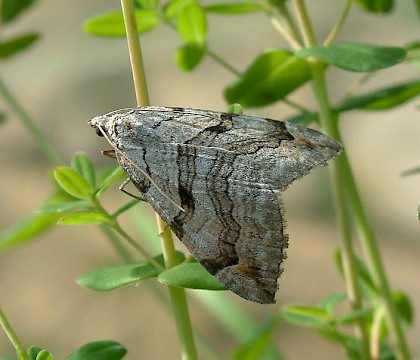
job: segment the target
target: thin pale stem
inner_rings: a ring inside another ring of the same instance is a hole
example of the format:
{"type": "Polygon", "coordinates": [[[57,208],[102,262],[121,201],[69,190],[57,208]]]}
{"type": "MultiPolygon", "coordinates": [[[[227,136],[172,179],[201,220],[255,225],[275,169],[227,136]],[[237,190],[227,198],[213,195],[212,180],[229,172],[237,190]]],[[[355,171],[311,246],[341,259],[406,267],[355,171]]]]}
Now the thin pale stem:
{"type": "Polygon", "coordinates": [[[325,47],[326,46],[330,45],[334,42],[342,28],[347,18],[352,6],[353,2],[353,0],[347,0],[345,6],[345,7],[339,19],[339,20],[332,30],[330,34],[329,34],[324,42],[325,47]]]}
{"type": "Polygon", "coordinates": [[[143,59],[141,49],[137,28],[134,5],[132,0],[121,0],[121,4],[125,23],[128,46],[135,91],[138,106],[148,106],[150,103],[148,94],[146,77],[143,63],[143,59]]]}
{"type": "MultiPolygon", "coordinates": [[[[361,301],[360,290],[358,284],[352,244],[350,223],[349,222],[349,215],[346,204],[346,197],[345,188],[343,185],[345,174],[342,169],[345,163],[344,160],[345,154],[343,153],[334,161],[331,167],[332,181],[334,192],[337,212],[342,233],[344,274],[349,301],[350,301],[353,309],[356,310],[361,308],[361,301]]],[[[312,75],[314,92],[318,102],[320,111],[320,120],[323,130],[329,135],[339,141],[341,140],[337,126],[337,122],[330,109],[324,73],[324,67],[322,63],[316,62],[311,62],[312,75]]],[[[369,343],[368,336],[363,319],[359,319],[357,323],[357,332],[359,336],[362,359],[369,359],[369,343]]]]}
{"type": "Polygon", "coordinates": [[[31,135],[45,156],[49,161],[52,166],[57,166],[63,163],[61,158],[51,144],[48,138],[39,128],[35,122],[28,114],[22,106],[14,95],[13,95],[4,82],[0,77],[0,93],[3,97],[6,102],[10,107],[17,115],[22,124],[27,130],[31,135]]]}
{"type": "Polygon", "coordinates": [[[10,341],[14,347],[18,355],[18,358],[24,360],[30,360],[30,356],[28,355],[18,337],[4,314],[0,308],[0,326],[1,326],[8,337],[10,341]]]}
{"type": "Polygon", "coordinates": [[[242,74],[238,70],[228,63],[215,53],[209,49],[207,47],[205,50],[205,53],[209,56],[215,61],[223,67],[237,76],[239,76],[242,74]]]}
{"type": "Polygon", "coordinates": [[[311,47],[316,45],[316,41],[314,33],[307,10],[305,4],[303,0],[294,0],[294,4],[297,17],[303,38],[304,43],[305,47],[311,47]]]}
{"type": "MultiPolygon", "coordinates": [[[[132,70],[137,101],[139,106],[145,106],[149,105],[149,99],[147,91],[146,77],[143,65],[140,42],[137,29],[133,0],[121,0],[121,4],[125,23],[132,70]]],[[[193,360],[197,359],[197,354],[189,314],[188,306],[184,289],[168,286],[174,316],[182,349],[182,358],[186,360],[193,360]]],[[[161,218],[156,213],[157,223],[159,229],[165,263],[166,267],[172,266],[178,263],[171,233],[161,218]]]]}

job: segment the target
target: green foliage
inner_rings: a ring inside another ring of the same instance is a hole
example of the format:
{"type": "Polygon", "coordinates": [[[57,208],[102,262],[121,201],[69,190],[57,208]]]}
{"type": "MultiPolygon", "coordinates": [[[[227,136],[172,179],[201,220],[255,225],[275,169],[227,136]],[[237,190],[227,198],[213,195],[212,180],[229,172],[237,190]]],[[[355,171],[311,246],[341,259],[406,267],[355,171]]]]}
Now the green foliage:
{"type": "Polygon", "coordinates": [[[21,35],[14,38],[3,41],[0,42],[0,59],[7,58],[21,51],[30,46],[39,39],[39,35],[35,33],[30,33],[21,35]]]}
{"type": "MultiPolygon", "coordinates": [[[[153,278],[158,276],[161,271],[158,269],[151,263],[147,261],[142,261],[144,262],[118,265],[111,265],[93,270],[81,276],[77,279],[77,283],[81,286],[88,288],[95,291],[110,291],[125,286],[134,284],[142,280],[153,278]]],[[[159,255],[153,258],[164,268],[164,262],[163,255],[159,255]]],[[[178,252],[177,255],[180,262],[184,261],[185,257],[182,253],[178,252]]]]}
{"type": "Polygon", "coordinates": [[[271,49],[263,52],[241,75],[237,81],[230,85],[225,91],[225,97],[228,103],[238,102],[244,107],[251,107],[267,105],[284,98],[310,79],[310,70],[306,61],[296,58],[290,53],[286,51],[277,49],[271,49]]]}
{"type": "Polygon", "coordinates": [[[10,22],[14,20],[25,10],[33,3],[36,1],[34,0],[2,0],[1,3],[0,13],[1,15],[1,21],[4,23],[10,22]]]}
{"type": "Polygon", "coordinates": [[[66,357],[66,360],[97,360],[99,359],[104,360],[118,360],[123,358],[127,352],[125,348],[117,342],[108,340],[103,340],[89,343],[81,347],[70,355],[66,357]]]}
{"type": "Polygon", "coordinates": [[[162,272],[158,275],[158,281],[163,284],[177,287],[194,289],[217,290],[227,290],[216,278],[211,275],[198,263],[192,262],[194,263],[183,263],[162,272]]]}
{"type": "Polygon", "coordinates": [[[406,55],[406,49],[397,47],[381,47],[373,45],[351,42],[346,42],[328,46],[317,46],[300,50],[294,53],[296,57],[305,58],[313,57],[324,61],[329,64],[345,70],[357,72],[371,72],[393,66],[403,61],[406,55]]]}

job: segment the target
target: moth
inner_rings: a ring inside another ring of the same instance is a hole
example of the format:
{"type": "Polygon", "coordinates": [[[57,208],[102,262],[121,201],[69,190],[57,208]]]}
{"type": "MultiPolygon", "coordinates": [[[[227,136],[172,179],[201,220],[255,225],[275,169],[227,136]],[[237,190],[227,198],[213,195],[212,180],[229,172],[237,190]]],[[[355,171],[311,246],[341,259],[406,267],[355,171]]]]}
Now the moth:
{"type": "Polygon", "coordinates": [[[324,165],[341,151],[341,144],[317,131],[290,123],[250,116],[195,109],[151,106],[134,109],[121,109],[92,119],[88,122],[100,135],[105,137],[114,149],[115,157],[143,197],[162,218],[195,258],[210,273],[229,289],[241,297],[262,304],[274,303],[278,278],[283,270],[282,265],[288,245],[288,236],[285,232],[284,210],[279,196],[294,180],[302,177],[317,166],[324,165]]]}

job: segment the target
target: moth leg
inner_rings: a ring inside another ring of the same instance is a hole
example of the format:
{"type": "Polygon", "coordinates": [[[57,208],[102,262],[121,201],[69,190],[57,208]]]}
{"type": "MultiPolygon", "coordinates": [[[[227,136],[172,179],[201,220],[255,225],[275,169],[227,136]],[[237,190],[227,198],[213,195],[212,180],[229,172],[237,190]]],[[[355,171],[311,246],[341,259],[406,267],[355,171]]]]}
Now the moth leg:
{"type": "Polygon", "coordinates": [[[108,157],[116,159],[116,157],[115,150],[104,150],[103,149],[102,154],[108,157]]]}
{"type": "Polygon", "coordinates": [[[146,201],[144,197],[140,196],[137,196],[125,190],[124,188],[131,180],[130,178],[126,178],[123,183],[119,186],[119,190],[128,195],[134,198],[142,201],[146,201]]]}

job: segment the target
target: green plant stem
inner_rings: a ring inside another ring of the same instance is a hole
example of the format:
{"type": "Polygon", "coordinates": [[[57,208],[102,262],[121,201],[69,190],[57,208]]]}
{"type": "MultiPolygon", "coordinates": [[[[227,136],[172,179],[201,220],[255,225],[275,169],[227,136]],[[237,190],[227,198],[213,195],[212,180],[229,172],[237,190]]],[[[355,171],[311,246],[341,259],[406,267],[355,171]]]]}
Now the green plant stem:
{"type": "MultiPolygon", "coordinates": [[[[370,272],[380,292],[388,322],[388,326],[396,345],[397,353],[400,359],[409,359],[409,353],[397,312],[382,264],[378,247],[372,230],[365,214],[362,204],[351,170],[350,165],[345,153],[342,153],[336,161],[336,165],[332,168],[338,173],[334,176],[335,186],[337,190],[344,188],[346,193],[345,194],[356,222],[362,247],[365,255],[370,272]]],[[[332,115],[327,93],[327,89],[325,81],[324,64],[318,61],[311,61],[311,66],[314,91],[316,97],[320,108],[320,120],[323,130],[329,135],[339,141],[342,141],[338,128],[338,122],[332,115]]],[[[295,0],[295,6],[301,26],[306,46],[314,46],[316,44],[312,29],[303,0],[295,0]]],[[[348,266],[355,268],[353,261],[353,254],[347,254],[348,266]]],[[[361,338],[361,350],[364,351],[365,346],[367,339],[361,338]]],[[[344,244],[344,251],[351,251],[351,244],[344,244]]],[[[359,292],[355,286],[352,295],[356,297],[359,292]]],[[[345,196],[341,195],[336,199],[343,202],[345,196]]],[[[359,329],[363,337],[365,333],[364,327],[359,329]]],[[[356,285],[357,283],[356,279],[352,279],[351,283],[356,285]]],[[[349,241],[347,234],[342,241],[349,241]]],[[[354,269],[351,274],[347,276],[354,276],[354,269]]],[[[360,303],[360,299],[356,300],[355,304],[360,303]]],[[[338,206],[339,211],[344,206],[338,206]]],[[[339,216],[347,215],[344,213],[339,216]]]]}
{"type": "Polygon", "coordinates": [[[326,46],[330,45],[334,42],[346,20],[351,8],[353,4],[353,0],[346,0],[345,8],[344,9],[339,19],[339,20],[332,30],[330,34],[329,34],[324,42],[325,47],[326,46]]]}
{"type": "MultiPolygon", "coordinates": [[[[348,296],[353,309],[356,310],[361,308],[361,301],[360,290],[358,284],[352,244],[350,223],[349,222],[349,215],[346,204],[346,196],[344,184],[345,180],[345,173],[343,170],[345,154],[340,154],[336,160],[331,164],[332,180],[335,198],[336,206],[342,233],[344,274],[348,296]]],[[[324,64],[312,60],[311,65],[314,93],[318,101],[320,112],[320,120],[323,130],[330,136],[339,141],[341,140],[336,119],[333,115],[330,109],[324,71],[324,64]]],[[[361,359],[370,359],[369,350],[369,340],[363,318],[356,322],[357,330],[360,342],[361,359]]]]}
{"type": "Polygon", "coordinates": [[[293,18],[290,13],[286,4],[284,3],[283,3],[278,5],[278,9],[286,21],[292,33],[295,40],[300,44],[302,40],[297,26],[293,18]]]}
{"type": "Polygon", "coordinates": [[[236,69],[231,65],[225,61],[215,53],[207,48],[206,47],[205,52],[206,54],[223,67],[237,76],[241,76],[241,72],[236,69]]]}
{"type": "Polygon", "coordinates": [[[63,163],[62,159],[60,157],[55,149],[54,149],[49,140],[45,135],[38,127],[31,117],[27,113],[21,105],[15,96],[13,95],[4,82],[0,76],[0,93],[6,102],[12,109],[16,113],[22,124],[27,130],[31,135],[52,166],[55,167],[63,163]]]}
{"type": "Polygon", "coordinates": [[[19,339],[1,309],[0,310],[0,324],[12,344],[15,348],[16,351],[18,355],[18,358],[24,360],[31,360],[30,356],[28,355],[19,339]]]}
{"type": "MultiPolygon", "coordinates": [[[[339,156],[333,169],[338,173],[333,179],[338,182],[334,187],[345,189],[346,195],[359,232],[360,242],[371,274],[381,294],[381,297],[384,304],[389,329],[395,342],[397,351],[400,359],[410,359],[408,348],[397,313],[397,312],[383,267],[378,247],[372,230],[366,216],[350,167],[345,153],[339,156]]],[[[322,127],[327,134],[341,142],[342,140],[338,128],[336,120],[332,117],[326,94],[326,89],[324,73],[324,65],[316,61],[311,62],[314,89],[320,108],[320,119],[322,127]]],[[[347,265],[353,268],[352,273],[354,274],[353,254],[346,254],[347,265]]],[[[351,239],[343,238],[345,251],[351,251],[351,244],[345,243],[351,239]]],[[[353,289],[352,295],[356,296],[359,292],[356,285],[353,289]]],[[[354,306],[361,303],[360,299],[354,299],[354,306]]],[[[363,348],[367,339],[361,338],[363,348]]],[[[350,283],[357,285],[356,279],[352,279],[350,283]]],[[[359,329],[362,334],[365,333],[364,327],[359,329]]],[[[348,274],[349,278],[353,274],[348,274]]]]}
{"type": "MultiPolygon", "coordinates": [[[[121,4],[125,23],[129,51],[137,101],[139,106],[144,106],[149,105],[149,99],[147,91],[147,87],[141,52],[140,40],[138,34],[133,0],[121,0],[121,4]]],[[[187,302],[184,289],[168,286],[174,316],[182,349],[182,358],[186,360],[193,360],[197,359],[197,354],[192,330],[187,302]]],[[[166,267],[170,267],[178,262],[171,233],[163,221],[158,214],[156,214],[157,222],[160,233],[163,253],[166,267]]]]}
{"type": "Polygon", "coordinates": [[[303,0],[294,0],[294,5],[301,31],[305,47],[311,47],[316,45],[316,41],[313,30],[306,8],[305,4],[303,0]]]}
{"type": "Polygon", "coordinates": [[[354,180],[352,175],[347,157],[343,156],[343,165],[341,170],[344,175],[347,194],[359,234],[362,248],[365,255],[370,272],[381,294],[381,297],[384,304],[388,327],[391,334],[395,342],[398,356],[399,359],[406,360],[410,359],[409,351],[397,311],[383,266],[379,249],[375,237],[368,221],[354,180]]]}
{"type": "Polygon", "coordinates": [[[128,250],[123,245],[119,238],[116,235],[111,229],[111,228],[105,225],[101,225],[100,228],[116,251],[124,261],[128,263],[132,262],[136,261],[135,260],[128,250]]]}
{"type": "Polygon", "coordinates": [[[121,0],[121,4],[126,30],[126,34],[128,45],[130,59],[136,97],[138,106],[146,106],[150,105],[148,93],[147,84],[143,62],[143,60],[136,22],[133,0],[121,0]]]}

